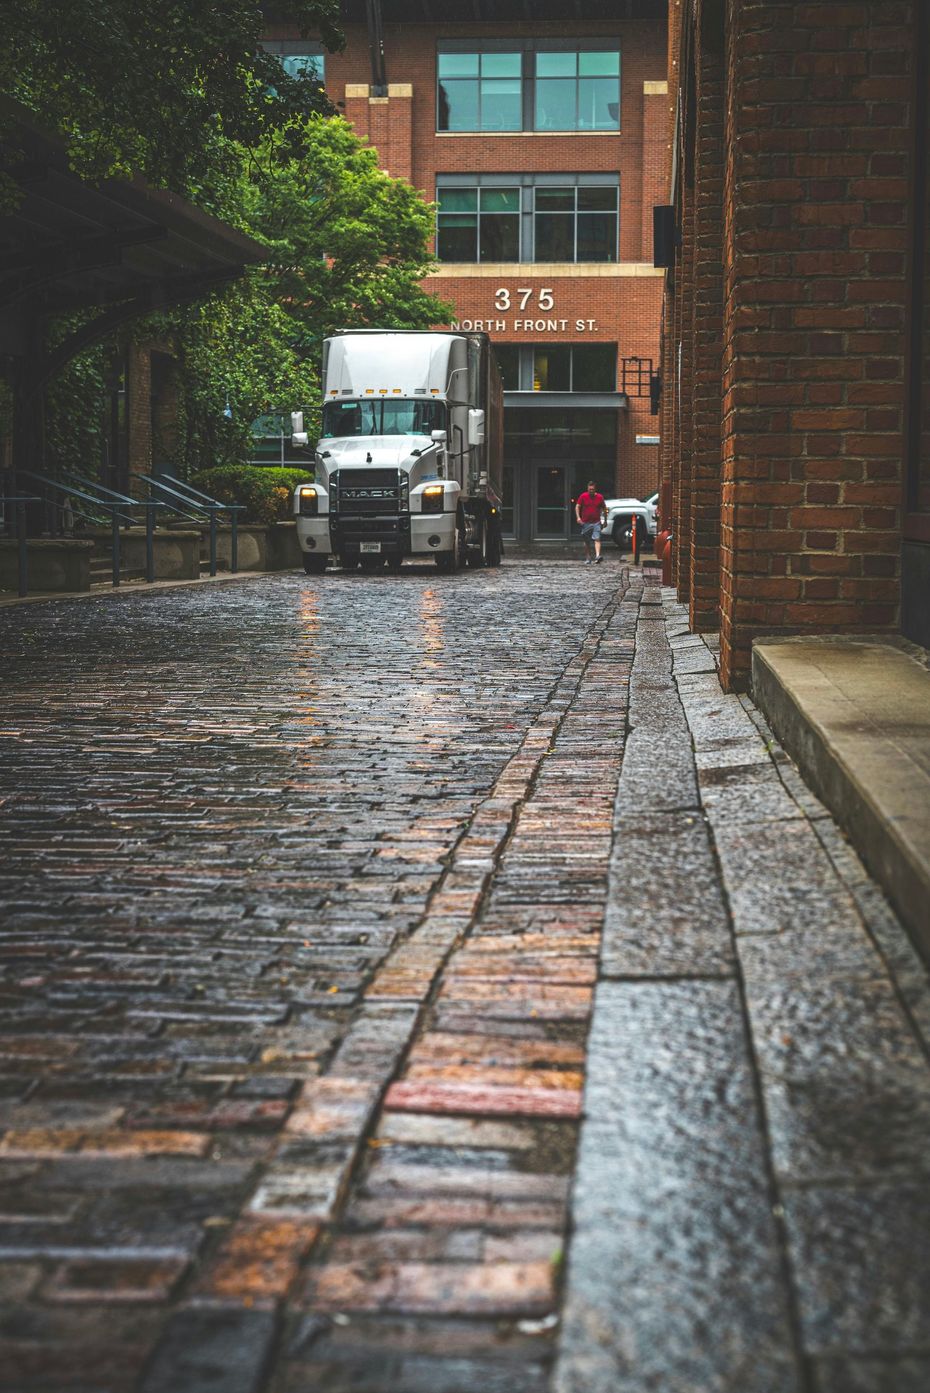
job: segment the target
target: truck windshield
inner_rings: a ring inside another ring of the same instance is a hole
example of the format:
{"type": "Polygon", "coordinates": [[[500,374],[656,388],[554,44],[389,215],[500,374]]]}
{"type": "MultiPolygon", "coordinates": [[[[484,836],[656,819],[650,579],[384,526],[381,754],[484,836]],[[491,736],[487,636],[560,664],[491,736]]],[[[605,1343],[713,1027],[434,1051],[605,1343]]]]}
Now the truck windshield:
{"type": "Polygon", "coordinates": [[[445,402],[427,399],[421,400],[400,398],[327,401],[323,408],[322,437],[431,435],[433,429],[445,429],[445,402]]]}

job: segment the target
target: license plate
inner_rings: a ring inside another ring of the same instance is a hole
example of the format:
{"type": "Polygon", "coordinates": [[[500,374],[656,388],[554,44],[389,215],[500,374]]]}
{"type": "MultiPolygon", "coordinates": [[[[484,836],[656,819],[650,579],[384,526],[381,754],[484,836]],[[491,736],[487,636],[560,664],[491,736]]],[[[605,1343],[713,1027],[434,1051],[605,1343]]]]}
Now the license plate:
{"type": "Polygon", "coordinates": [[[381,553],[382,545],[380,542],[362,542],[360,545],[360,553],[373,553],[377,554],[381,553]]]}

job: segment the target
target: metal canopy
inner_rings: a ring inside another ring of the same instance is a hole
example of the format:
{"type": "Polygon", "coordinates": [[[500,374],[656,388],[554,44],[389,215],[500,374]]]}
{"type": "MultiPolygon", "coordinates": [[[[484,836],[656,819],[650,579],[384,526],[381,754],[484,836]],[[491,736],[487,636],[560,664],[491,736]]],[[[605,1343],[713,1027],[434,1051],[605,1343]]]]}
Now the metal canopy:
{"type": "MultiPolygon", "coordinates": [[[[667,20],[667,5],[658,0],[468,0],[454,13],[447,0],[379,0],[384,24],[408,23],[457,24],[521,21],[531,24],[548,21],[605,23],[612,27],[618,23],[634,20],[663,21],[667,20]]],[[[345,23],[365,24],[370,0],[342,0],[342,18],[345,23]]]]}
{"type": "Polygon", "coordinates": [[[550,409],[603,409],[624,410],[629,409],[629,396],[622,392],[562,392],[512,391],[508,390],[503,393],[505,407],[524,407],[550,409]]]}
{"type": "Polygon", "coordinates": [[[264,259],[265,251],[258,243],[171,193],[151,188],[143,180],[107,180],[95,185],[81,179],[70,168],[62,140],[42,130],[22,108],[4,100],[2,108],[9,132],[3,167],[19,186],[20,198],[12,209],[0,215],[0,351],[18,357],[30,352],[38,323],[79,310],[106,309],[107,329],[136,315],[198,297],[264,259]]]}

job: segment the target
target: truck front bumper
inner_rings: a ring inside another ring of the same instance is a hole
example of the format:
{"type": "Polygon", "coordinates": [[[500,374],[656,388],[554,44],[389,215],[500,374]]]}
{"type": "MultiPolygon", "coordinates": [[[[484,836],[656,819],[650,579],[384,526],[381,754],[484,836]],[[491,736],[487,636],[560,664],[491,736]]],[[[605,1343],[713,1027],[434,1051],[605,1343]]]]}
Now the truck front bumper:
{"type": "Polygon", "coordinates": [[[362,543],[380,545],[381,555],[421,557],[451,551],[455,543],[456,514],[449,512],[440,514],[406,514],[377,517],[362,517],[343,514],[297,519],[297,533],[302,552],[310,554],[360,556],[362,543]]]}

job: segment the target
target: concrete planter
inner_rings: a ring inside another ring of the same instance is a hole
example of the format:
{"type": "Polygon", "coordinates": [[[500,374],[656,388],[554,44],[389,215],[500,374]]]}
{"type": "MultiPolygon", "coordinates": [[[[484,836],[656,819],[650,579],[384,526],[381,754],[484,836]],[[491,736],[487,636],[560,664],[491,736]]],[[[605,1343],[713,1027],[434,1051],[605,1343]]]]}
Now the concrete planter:
{"type": "MultiPolygon", "coordinates": [[[[28,542],[28,592],[67,592],[88,591],[90,587],[90,563],[94,545],[92,541],[67,538],[31,538],[28,542]]],[[[0,589],[15,592],[18,588],[18,545],[17,540],[0,540],[0,589]]]]}
{"type": "MultiPolygon", "coordinates": [[[[155,580],[197,579],[200,574],[199,558],[200,534],[196,529],[155,530],[153,538],[155,580]]],[[[120,531],[120,564],[123,571],[144,574],[146,565],[146,537],[144,528],[132,528],[120,531]]],[[[111,533],[109,529],[88,529],[82,535],[93,541],[93,561],[109,561],[111,553],[111,533]]]]}
{"type": "MultiPolygon", "coordinates": [[[[272,571],[302,568],[302,561],[296,534],[296,523],[284,522],[270,525],[240,524],[238,528],[238,571],[272,571]]],[[[231,566],[231,529],[228,524],[217,528],[217,561],[219,569],[228,571],[231,566]]],[[[209,529],[203,529],[203,556],[209,555],[209,529]]]]}

